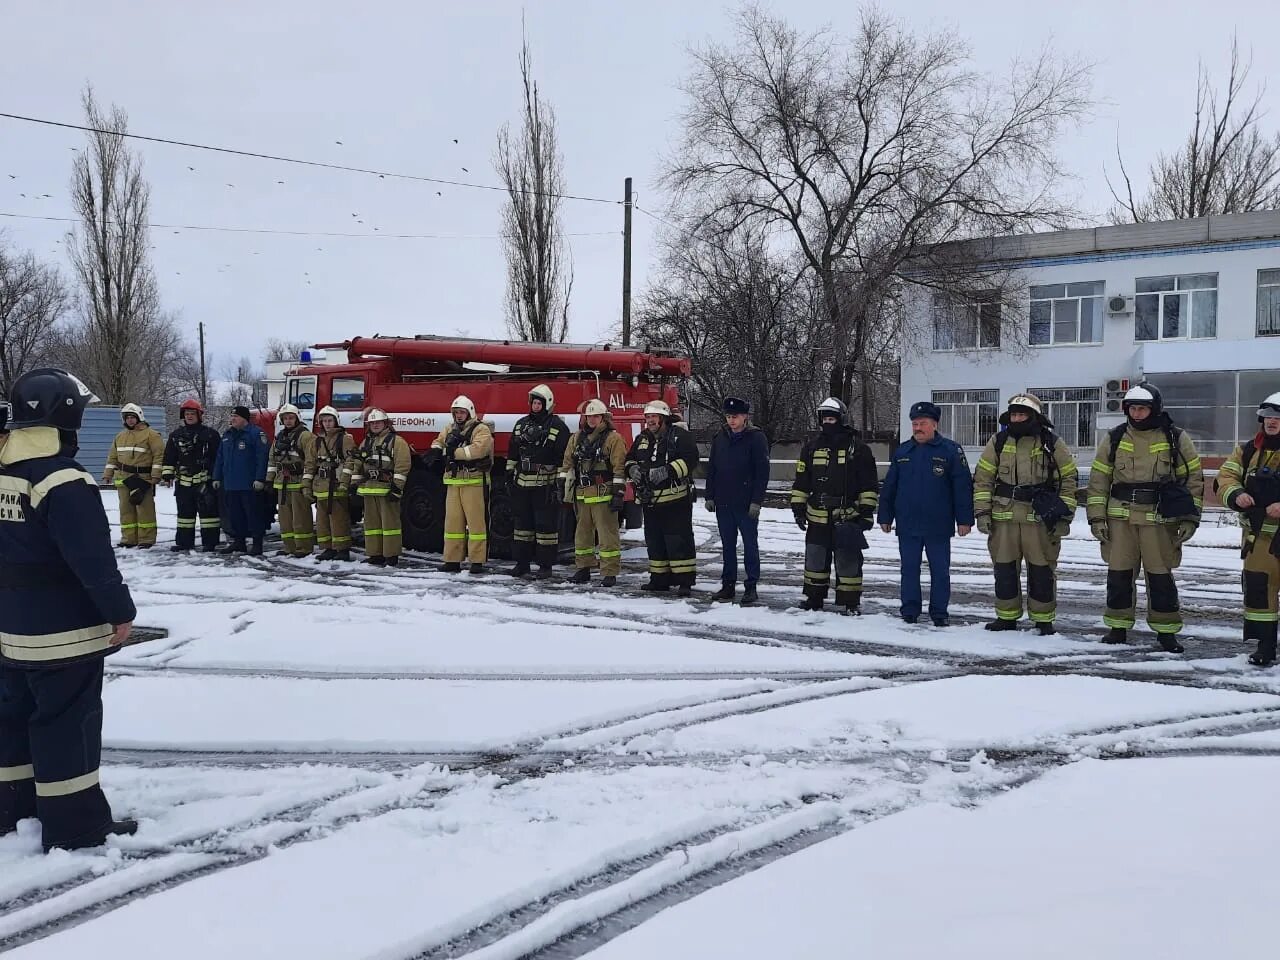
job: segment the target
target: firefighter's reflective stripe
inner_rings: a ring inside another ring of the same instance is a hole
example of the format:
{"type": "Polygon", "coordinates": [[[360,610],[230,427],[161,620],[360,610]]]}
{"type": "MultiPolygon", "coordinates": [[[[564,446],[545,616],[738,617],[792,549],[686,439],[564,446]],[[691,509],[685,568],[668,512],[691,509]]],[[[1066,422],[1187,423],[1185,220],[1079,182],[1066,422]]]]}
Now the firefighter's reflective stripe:
{"type": "Polygon", "coordinates": [[[30,764],[23,765],[0,767],[0,783],[15,783],[24,781],[34,779],[34,767],[30,764]]]}
{"type": "Polygon", "coordinates": [[[22,635],[0,632],[0,655],[14,661],[32,663],[80,657],[104,651],[110,648],[114,629],[109,623],[94,626],[46,634],[22,635]]]}
{"type": "Polygon", "coordinates": [[[447,486],[474,486],[483,484],[485,481],[485,477],[462,478],[464,477],[445,477],[443,482],[447,486]]]}
{"type": "Polygon", "coordinates": [[[99,770],[94,770],[86,774],[65,780],[49,782],[36,781],[35,788],[38,797],[65,797],[94,787],[99,784],[99,770]]]}
{"type": "Polygon", "coordinates": [[[115,447],[117,453],[123,453],[127,452],[132,453],[144,453],[148,452],[148,447],[144,446],[118,446],[115,447]]]}
{"type": "Polygon", "coordinates": [[[66,483],[80,481],[96,488],[96,482],[91,475],[81,469],[67,468],[52,473],[36,484],[32,484],[23,478],[10,476],[0,476],[0,491],[27,496],[33,509],[38,508],[41,502],[49,495],[52,490],[66,483]]]}

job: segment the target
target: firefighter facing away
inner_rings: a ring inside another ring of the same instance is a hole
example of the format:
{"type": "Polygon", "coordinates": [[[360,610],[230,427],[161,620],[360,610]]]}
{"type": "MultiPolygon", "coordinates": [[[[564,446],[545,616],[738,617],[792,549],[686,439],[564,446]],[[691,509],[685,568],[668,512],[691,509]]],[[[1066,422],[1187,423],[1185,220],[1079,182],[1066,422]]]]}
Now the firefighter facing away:
{"type": "Polygon", "coordinates": [[[221,439],[217,431],[203,424],[204,408],[197,399],[190,398],[183,401],[179,409],[182,424],[170,434],[165,447],[163,461],[163,482],[166,487],[174,487],[178,518],[173,552],[185,552],[194,549],[197,521],[200,529],[202,553],[214,552],[220,540],[221,522],[217,494],[213,487],[213,471],[221,439]]]}
{"type": "Polygon", "coordinates": [[[696,577],[695,543],[692,520],[694,491],[692,475],[699,459],[696,443],[688,431],[676,423],[677,418],[663,400],[653,400],[644,409],[645,427],[632,445],[626,459],[626,475],[634,483],[643,510],[650,579],[641,589],[663,593],[674,585],[680,597],[690,597],[696,577]]]}
{"type": "Polygon", "coordinates": [[[386,412],[379,408],[369,408],[363,415],[367,434],[344,470],[354,493],[363,499],[366,563],[375,566],[397,566],[402,548],[401,501],[410,471],[412,454],[408,443],[396,433],[386,412]]]}
{"type": "Polygon", "coordinates": [[[314,529],[311,505],[314,501],[315,449],[315,436],[302,425],[300,411],[295,405],[286,403],[280,407],[278,415],[282,428],[278,431],[270,452],[266,477],[275,490],[283,545],[277,556],[309,557],[312,553],[314,529]]]}
{"type": "Polygon", "coordinates": [[[118,492],[121,533],[120,547],[148,549],[156,544],[157,526],[155,506],[155,486],[162,478],[165,443],[158,433],[143,419],[143,412],[137,404],[127,403],[120,409],[124,428],[115,436],[102,479],[104,483],[114,483],[118,492]]]}
{"type": "Polygon", "coordinates": [[[315,499],[317,542],[322,551],[316,561],[350,561],[351,531],[350,508],[348,494],[349,474],[344,478],[342,472],[353,452],[354,441],[340,424],[337,410],[331,406],[325,406],[318,412],[315,436],[315,475],[312,486],[315,499]]]}
{"type": "Polygon", "coordinates": [[[470,564],[470,574],[483,574],[487,553],[487,536],[488,484],[493,462],[493,440],[490,428],[478,419],[474,405],[467,396],[458,396],[451,404],[452,425],[440,433],[432,445],[433,462],[443,463],[446,500],[444,535],[444,562],[439,569],[445,572],[460,572],[464,556],[470,564]]]}
{"type": "Polygon", "coordinates": [[[1201,518],[1204,473],[1192,439],[1174,424],[1163,408],[1161,394],[1153,384],[1143,382],[1129,389],[1121,403],[1127,420],[1101,439],[1091,469],[1086,505],[1091,530],[1101,544],[1102,559],[1108,564],[1107,595],[1104,623],[1110,629],[1103,642],[1124,643],[1135,622],[1135,579],[1140,566],[1146,573],[1148,620],[1163,651],[1177,653],[1184,652],[1177,635],[1183,626],[1173,571],[1180,565],[1182,544],[1193,536],[1201,518]]]}
{"type": "Polygon", "coordinates": [[[44,848],[80,849],[101,845],[109,835],[134,833],[136,822],[115,819],[99,783],[102,718],[103,659],[129,637],[136,608],[116,566],[108,523],[94,479],[74,458],[84,407],[95,398],[82,382],[61,369],[45,368],[26,373],[12,385],[13,430],[0,453],[0,836],[14,830],[21,819],[39,817],[44,848]]]}
{"type": "Polygon", "coordinates": [[[514,516],[513,555],[516,562],[510,573],[517,577],[531,576],[531,565],[535,560],[538,566],[537,579],[545,579],[551,576],[559,545],[560,503],[560,470],[571,433],[566,423],[554,413],[554,395],[547,385],[539,384],[528,393],[530,413],[518,420],[512,432],[507,461],[507,484],[514,516]]]}
{"type": "Polygon", "coordinates": [[[564,502],[576,510],[575,543],[575,572],[571,581],[580,584],[588,583],[598,558],[602,586],[615,587],[621,567],[620,519],[625,499],[625,463],[627,448],[624,440],[614,427],[606,406],[600,399],[592,399],[583,406],[581,428],[571,438],[565,452],[561,472],[564,485],[564,502]]]}
{"type": "Polygon", "coordinates": [[[830,588],[830,571],[834,557],[836,580],[835,601],[847,614],[859,614],[863,583],[863,552],[867,547],[865,532],[872,528],[878,503],[879,484],[875,458],[868,445],[857,439],[850,424],[846,405],[837,398],[827,398],[816,408],[820,432],[806,443],[797,462],[791,502],[797,525],[805,531],[804,610],[821,610],[830,588]]]}
{"type": "Polygon", "coordinates": [[[1263,401],[1256,412],[1262,428],[1255,437],[1235,449],[1219,470],[1222,503],[1240,514],[1245,521],[1242,546],[1243,569],[1244,639],[1257,645],[1248,660],[1256,666],[1269,666],[1276,661],[1278,620],[1277,593],[1280,588],[1280,496],[1280,393],[1274,393],[1263,401]]]}
{"type": "Polygon", "coordinates": [[[988,536],[988,547],[993,562],[996,618],[985,626],[990,631],[1016,630],[1023,611],[1021,565],[1027,562],[1027,610],[1040,635],[1055,634],[1056,596],[1056,569],[1063,536],[1067,534],[1077,505],[1076,486],[1078,471],[1071,453],[1056,434],[1039,398],[1030,393],[1011,397],[1007,410],[1000,418],[1001,429],[987,442],[974,471],[974,515],[979,531],[988,536]]]}

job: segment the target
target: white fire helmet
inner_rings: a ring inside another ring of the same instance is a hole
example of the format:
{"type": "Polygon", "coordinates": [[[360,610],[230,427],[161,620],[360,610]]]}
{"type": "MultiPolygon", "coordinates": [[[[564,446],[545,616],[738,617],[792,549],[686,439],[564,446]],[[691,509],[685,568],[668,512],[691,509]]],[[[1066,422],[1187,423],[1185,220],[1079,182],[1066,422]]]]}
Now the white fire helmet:
{"type": "Polygon", "coordinates": [[[1028,393],[1024,393],[1016,395],[1010,399],[1007,406],[1010,411],[1018,408],[1036,415],[1043,415],[1043,407],[1039,398],[1032,394],[1028,393]]]}
{"type": "Polygon", "coordinates": [[[1280,417],[1280,391],[1270,395],[1262,401],[1257,411],[1257,415],[1260,422],[1264,419],[1280,417]]]}
{"type": "Polygon", "coordinates": [[[278,409],[278,417],[283,423],[283,417],[287,414],[291,414],[297,417],[301,420],[301,412],[297,406],[289,403],[285,403],[278,409]]]}
{"type": "Polygon", "coordinates": [[[596,398],[587,402],[583,410],[583,416],[607,415],[608,411],[604,403],[600,399],[596,398]]]}
{"type": "Polygon", "coordinates": [[[366,411],[364,418],[366,425],[370,423],[379,421],[389,423],[390,419],[388,415],[383,409],[372,407],[366,411]]]}
{"type": "Polygon", "coordinates": [[[126,403],[120,410],[122,419],[127,416],[135,416],[140,422],[144,419],[141,407],[133,403],[126,403]]]}
{"type": "Polygon", "coordinates": [[[643,409],[643,415],[657,414],[666,417],[671,417],[671,410],[668,404],[661,400],[652,400],[643,409]]]}
{"type": "Polygon", "coordinates": [[[542,400],[545,413],[551,413],[554,409],[554,396],[550,387],[545,384],[539,384],[530,390],[529,395],[530,402],[536,398],[542,400]]]}
{"type": "Polygon", "coordinates": [[[339,422],[339,415],[337,410],[331,405],[327,405],[322,408],[319,411],[316,418],[316,423],[320,425],[321,419],[325,416],[332,416],[336,422],[339,422]]]}
{"type": "Polygon", "coordinates": [[[462,409],[466,411],[468,415],[468,419],[476,419],[476,410],[472,401],[466,395],[460,395],[453,400],[450,406],[450,410],[462,409]]]}

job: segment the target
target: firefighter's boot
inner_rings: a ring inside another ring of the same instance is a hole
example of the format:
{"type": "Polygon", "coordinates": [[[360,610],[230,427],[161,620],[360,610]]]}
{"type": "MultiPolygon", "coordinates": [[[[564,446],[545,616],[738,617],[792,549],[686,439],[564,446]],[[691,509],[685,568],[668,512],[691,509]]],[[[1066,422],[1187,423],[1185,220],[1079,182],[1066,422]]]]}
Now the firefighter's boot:
{"type": "Polygon", "coordinates": [[[1156,636],[1157,642],[1161,650],[1165,652],[1180,654],[1185,652],[1184,646],[1180,643],[1176,634],[1170,633],[1157,632],[1156,636]]]}
{"type": "Polygon", "coordinates": [[[510,576],[517,578],[525,578],[531,575],[530,564],[526,561],[519,561],[512,569],[508,571],[510,576]]]}
{"type": "Polygon", "coordinates": [[[437,568],[438,572],[451,573],[457,573],[461,571],[461,563],[457,562],[445,562],[437,568]]]}
{"type": "Polygon", "coordinates": [[[485,575],[487,571],[483,563],[472,563],[469,569],[469,573],[474,576],[485,575]]]}
{"type": "Polygon", "coordinates": [[[590,568],[578,568],[570,579],[570,582],[576,584],[585,584],[589,582],[591,578],[590,568]]]}
{"type": "Polygon", "coordinates": [[[399,564],[399,555],[391,556],[384,557],[384,565],[390,567],[397,567],[399,564]]]}
{"type": "Polygon", "coordinates": [[[62,850],[79,850],[96,848],[105,844],[107,838],[111,836],[131,836],[137,833],[138,825],[137,821],[126,818],[113,821],[104,829],[64,842],[45,846],[44,850],[46,854],[55,849],[62,850]]]}
{"type": "Polygon", "coordinates": [[[263,554],[264,546],[262,538],[255,538],[252,543],[247,552],[248,555],[253,556],[260,556],[263,554]]]}
{"type": "Polygon", "coordinates": [[[247,552],[246,540],[242,539],[233,539],[224,545],[218,548],[216,552],[220,554],[224,554],[243,553],[247,552]]]}
{"type": "Polygon", "coordinates": [[[1112,627],[1109,631],[1102,639],[1102,643],[1113,644],[1125,644],[1128,642],[1127,629],[1122,627],[1112,627]]]}
{"type": "Polygon", "coordinates": [[[329,561],[335,559],[337,555],[337,552],[331,548],[327,548],[319,554],[316,557],[317,562],[324,561],[329,561]]]}
{"type": "Polygon", "coordinates": [[[810,611],[818,611],[822,610],[824,602],[822,598],[816,597],[806,596],[799,607],[803,610],[810,611]]]}
{"type": "Polygon", "coordinates": [[[610,575],[602,578],[601,582],[601,586],[608,588],[616,586],[617,582],[617,577],[610,575]]]}
{"type": "Polygon", "coordinates": [[[335,555],[333,559],[340,562],[351,562],[352,559],[349,548],[345,548],[340,550],[335,551],[335,555]]]}
{"type": "Polygon", "coordinates": [[[191,551],[193,547],[174,545],[169,548],[171,552],[178,553],[186,553],[191,551]]]}
{"type": "Polygon", "coordinates": [[[692,594],[692,588],[687,584],[680,584],[677,589],[677,596],[681,598],[689,598],[692,594]]]}
{"type": "Polygon", "coordinates": [[[377,567],[384,567],[386,564],[386,558],[379,556],[371,556],[365,558],[365,563],[377,567]]]}
{"type": "Polygon", "coordinates": [[[1016,620],[998,618],[985,624],[984,629],[988,631],[998,632],[1007,631],[1015,631],[1019,628],[1016,620]]]}
{"type": "Polygon", "coordinates": [[[1037,622],[1036,627],[1037,631],[1040,636],[1048,636],[1056,634],[1056,628],[1053,622],[1045,622],[1037,622]]]}

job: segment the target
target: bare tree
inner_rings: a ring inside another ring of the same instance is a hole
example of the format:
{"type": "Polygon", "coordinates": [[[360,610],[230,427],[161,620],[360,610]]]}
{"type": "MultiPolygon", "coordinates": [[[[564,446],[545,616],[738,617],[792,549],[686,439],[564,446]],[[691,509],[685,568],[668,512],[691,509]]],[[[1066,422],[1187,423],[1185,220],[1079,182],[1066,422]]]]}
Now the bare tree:
{"type": "Polygon", "coordinates": [[[175,318],[161,309],[158,285],[148,256],[150,189],[142,174],[141,160],[126,144],[127,115],[114,105],[107,113],[99,107],[89,87],[82,96],[89,142],[73,163],[71,196],[80,224],[67,238],[72,264],[80,285],[81,319],[62,333],[60,349],[75,360],[77,371],[107,403],[166,400],[190,375],[192,349],[184,341],[175,318]]]}
{"type": "Polygon", "coordinates": [[[917,35],[873,8],[863,12],[857,34],[845,39],[825,30],[805,35],[752,5],[738,13],[736,44],[708,46],[694,53],[694,71],[685,85],[684,135],[664,179],[697,224],[713,223],[729,234],[746,225],[762,225],[790,245],[821,289],[821,311],[831,331],[830,390],[847,399],[854,369],[881,346],[883,307],[904,279],[976,293],[986,281],[961,266],[952,240],[1066,225],[1072,213],[1052,196],[1063,174],[1053,151],[1062,128],[1087,113],[1088,66],[1059,64],[1047,50],[1028,62],[1016,62],[1004,81],[978,75],[968,64],[969,48],[952,33],[917,35]]]}
{"type": "MultiPolygon", "coordinates": [[[[264,362],[291,361],[297,361],[302,351],[307,349],[310,345],[307,340],[290,340],[273,337],[267,340],[264,357],[264,362]]],[[[246,362],[242,364],[248,370],[247,358],[243,358],[246,362]]]]}
{"type": "Polygon", "coordinates": [[[55,328],[69,304],[69,294],[61,276],[55,267],[40,263],[32,253],[15,254],[0,241],[0,397],[7,397],[15,380],[24,373],[52,357],[51,348],[55,328]]]}
{"type": "Polygon", "coordinates": [[[523,93],[523,115],[520,130],[513,134],[508,123],[499,130],[493,164],[509,195],[503,214],[503,231],[507,260],[506,314],[509,332],[518,339],[561,343],[566,339],[573,275],[561,224],[559,195],[564,191],[563,158],[559,149],[554,110],[542,97],[532,73],[531,49],[526,35],[519,59],[523,93]]]}
{"type": "Polygon", "coordinates": [[[1172,154],[1161,154],[1149,169],[1150,183],[1146,195],[1138,200],[1122,157],[1117,153],[1124,184],[1123,197],[1111,186],[1115,205],[1109,213],[1113,223],[1157,221],[1280,208],[1280,131],[1265,135],[1261,130],[1264,84],[1250,97],[1245,92],[1252,61],[1241,61],[1237,38],[1233,37],[1229,72],[1225,94],[1214,87],[1204,63],[1199,65],[1196,104],[1192,128],[1181,147],[1172,154]]]}

